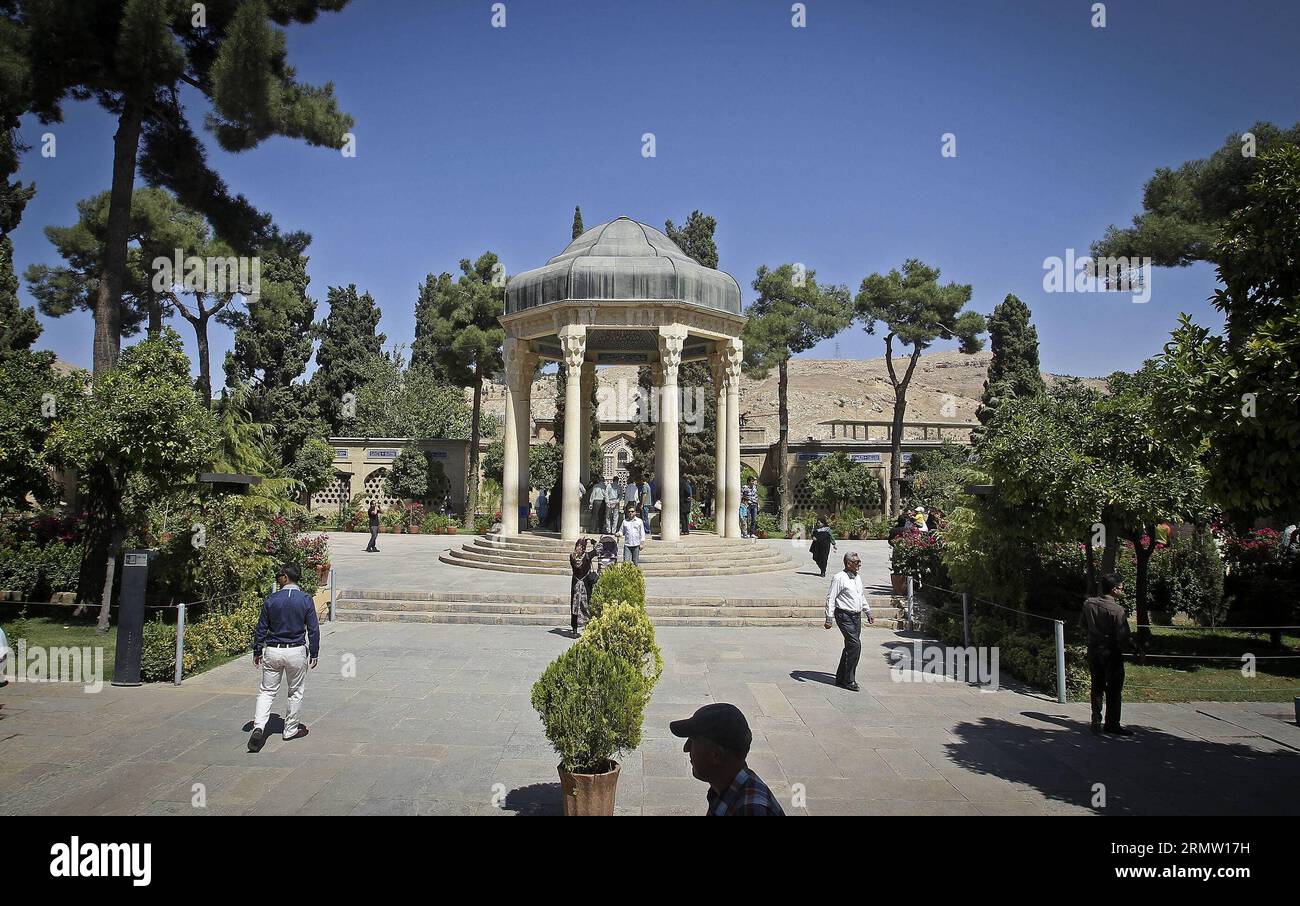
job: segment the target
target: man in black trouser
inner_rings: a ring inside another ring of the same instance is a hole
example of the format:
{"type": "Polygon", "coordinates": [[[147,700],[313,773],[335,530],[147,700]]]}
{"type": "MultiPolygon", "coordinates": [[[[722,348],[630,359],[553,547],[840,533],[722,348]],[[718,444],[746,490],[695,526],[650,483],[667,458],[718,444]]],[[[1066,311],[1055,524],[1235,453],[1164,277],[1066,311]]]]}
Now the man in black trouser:
{"type": "Polygon", "coordinates": [[[679,489],[680,511],[680,533],[688,536],[694,493],[693,485],[686,476],[682,474],[679,489]]]}
{"type": "Polygon", "coordinates": [[[833,578],[827,595],[825,629],[837,625],[844,637],[844,646],[836,673],[835,685],[856,693],[861,689],[856,681],[856,672],[861,652],[861,622],[864,612],[869,623],[875,622],[866,601],[862,583],[859,573],[861,559],[857,553],[851,552],[844,555],[844,569],[833,578]]]}
{"type": "Polygon", "coordinates": [[[1101,577],[1101,596],[1089,598],[1084,602],[1081,623],[1087,633],[1087,651],[1091,680],[1091,729],[1094,734],[1105,733],[1122,736],[1131,736],[1134,732],[1121,726],[1121,697],[1124,678],[1123,649],[1131,642],[1126,609],[1116,601],[1116,596],[1122,597],[1124,592],[1122,581],[1117,574],[1112,573],[1101,577]],[[1105,720],[1103,725],[1103,698],[1105,703],[1105,720]]]}
{"type": "Polygon", "coordinates": [[[369,506],[368,513],[368,526],[371,536],[366,552],[378,552],[377,543],[377,538],[380,528],[380,507],[378,501],[372,500],[369,506]]]}

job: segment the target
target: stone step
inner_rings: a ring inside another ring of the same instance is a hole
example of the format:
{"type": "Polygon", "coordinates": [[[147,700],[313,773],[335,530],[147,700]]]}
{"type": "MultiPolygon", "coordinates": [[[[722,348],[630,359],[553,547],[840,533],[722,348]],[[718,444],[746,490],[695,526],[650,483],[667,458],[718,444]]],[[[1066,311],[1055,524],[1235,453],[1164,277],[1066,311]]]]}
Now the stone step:
{"type": "MultiPolygon", "coordinates": [[[[524,603],[386,600],[374,600],[347,598],[339,601],[340,608],[350,612],[365,611],[372,612],[379,611],[413,613],[448,613],[471,612],[490,614],[545,614],[566,616],[571,612],[568,603],[524,603]]],[[[647,613],[654,620],[664,617],[709,617],[823,619],[824,609],[818,606],[794,605],[775,600],[750,606],[680,603],[670,605],[647,604],[647,613]]],[[[900,615],[896,608],[873,608],[873,614],[879,619],[895,619],[900,615]]]]}
{"type": "MultiPolygon", "coordinates": [[[[568,608],[568,594],[520,593],[511,592],[506,597],[499,593],[459,591],[433,591],[402,589],[343,589],[338,592],[339,601],[356,601],[449,602],[469,605],[509,603],[514,604],[552,604],[568,608]]],[[[708,595],[679,596],[649,595],[646,600],[648,606],[679,606],[694,605],[715,607],[736,606],[779,606],[824,607],[824,600],[815,596],[793,596],[751,597],[708,595]]],[[[888,595],[869,594],[865,598],[874,611],[894,607],[894,599],[888,595]]]]}
{"type": "MultiPolygon", "coordinates": [[[[788,557],[776,552],[758,551],[747,551],[722,554],[703,554],[656,551],[641,554],[642,565],[676,565],[687,566],[711,564],[723,558],[730,563],[741,564],[783,562],[790,562],[788,557]]],[[[478,561],[519,563],[523,565],[544,565],[559,564],[567,569],[569,565],[568,554],[527,551],[506,551],[489,547],[452,548],[447,552],[451,555],[478,561]]]]}
{"type": "MultiPolygon", "coordinates": [[[[754,539],[725,539],[710,535],[693,535],[683,537],[679,542],[665,542],[657,538],[648,538],[644,547],[648,551],[661,545],[667,548],[714,552],[719,551],[730,551],[740,548],[769,548],[766,544],[754,539]]],[[[561,539],[520,535],[488,534],[474,537],[474,542],[486,545],[559,551],[566,553],[571,552],[575,543],[561,539]]],[[[594,533],[584,532],[584,537],[602,537],[605,533],[594,533]]],[[[615,538],[620,537],[613,532],[615,538]]]]}
{"type": "MultiPolygon", "coordinates": [[[[662,565],[648,565],[643,571],[647,577],[670,577],[721,576],[778,571],[795,568],[796,564],[790,560],[737,567],[717,566],[693,568],[679,568],[662,565]]],[[[457,566],[523,574],[556,575],[571,575],[568,566],[531,566],[508,563],[479,561],[452,556],[450,552],[438,556],[441,562],[457,566]]]]}
{"type": "MultiPolygon", "coordinates": [[[[487,613],[479,611],[439,612],[358,610],[341,609],[336,612],[339,620],[345,622],[396,622],[438,624],[465,624],[549,626],[562,628],[568,625],[567,614],[487,613]]],[[[653,616],[652,620],[656,626],[737,627],[783,627],[807,629],[821,627],[821,618],[686,616],[653,616]]],[[[894,620],[881,618],[863,629],[893,630],[897,627],[894,620]]]]}

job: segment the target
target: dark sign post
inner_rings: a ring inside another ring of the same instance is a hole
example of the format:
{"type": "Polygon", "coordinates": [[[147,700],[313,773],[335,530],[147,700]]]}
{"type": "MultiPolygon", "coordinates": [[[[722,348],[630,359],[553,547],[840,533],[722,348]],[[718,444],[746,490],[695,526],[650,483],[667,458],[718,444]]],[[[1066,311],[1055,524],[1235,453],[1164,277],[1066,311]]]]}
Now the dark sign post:
{"type": "Polygon", "coordinates": [[[124,558],[119,600],[118,626],[113,686],[141,686],[141,666],[145,595],[151,552],[146,550],[126,551],[124,558]]]}

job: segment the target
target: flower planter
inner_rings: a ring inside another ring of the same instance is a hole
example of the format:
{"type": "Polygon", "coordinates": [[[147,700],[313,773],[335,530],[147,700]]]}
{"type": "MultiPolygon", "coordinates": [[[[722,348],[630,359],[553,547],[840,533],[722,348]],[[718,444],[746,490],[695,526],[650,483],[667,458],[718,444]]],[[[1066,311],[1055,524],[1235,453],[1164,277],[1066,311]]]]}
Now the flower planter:
{"type": "Polygon", "coordinates": [[[410,525],[407,530],[408,534],[417,534],[417,535],[421,533],[421,527],[417,525],[410,525]]]}
{"type": "Polygon", "coordinates": [[[446,530],[446,534],[450,535],[454,535],[458,533],[458,527],[454,525],[449,525],[446,530]]]}
{"type": "Polygon", "coordinates": [[[611,761],[612,771],[596,774],[577,774],[566,772],[561,764],[556,767],[560,778],[563,803],[563,815],[568,816],[612,816],[614,812],[616,789],[620,768],[617,762],[611,761]]]}
{"type": "Polygon", "coordinates": [[[319,584],[325,584],[328,580],[331,568],[331,564],[324,564],[316,568],[316,572],[319,584]]]}
{"type": "Polygon", "coordinates": [[[899,574],[891,574],[891,589],[894,596],[905,596],[907,593],[907,576],[899,574]]]}

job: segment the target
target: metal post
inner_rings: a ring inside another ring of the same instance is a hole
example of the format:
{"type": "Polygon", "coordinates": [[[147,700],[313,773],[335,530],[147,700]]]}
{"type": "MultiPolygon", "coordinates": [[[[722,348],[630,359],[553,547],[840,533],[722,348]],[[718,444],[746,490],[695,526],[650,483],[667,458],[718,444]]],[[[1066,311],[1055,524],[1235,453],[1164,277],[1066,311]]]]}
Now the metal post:
{"type": "Polygon", "coordinates": [[[335,569],[331,566],[329,578],[329,587],[330,591],[329,600],[329,622],[334,622],[336,618],[335,611],[335,569]]]}
{"type": "Polygon", "coordinates": [[[183,676],[183,656],[186,608],[186,604],[182,601],[177,607],[177,621],[176,640],[174,685],[181,685],[183,676]]]}
{"type": "Polygon", "coordinates": [[[970,648],[970,643],[969,618],[968,614],[969,606],[969,593],[962,593],[962,600],[963,622],[963,635],[964,647],[970,648]]]}
{"type": "Polygon", "coordinates": [[[910,574],[907,578],[907,602],[908,630],[915,630],[914,611],[914,578],[910,574]]]}
{"type": "Polygon", "coordinates": [[[1055,624],[1056,658],[1057,688],[1058,703],[1063,703],[1067,702],[1066,691],[1065,658],[1064,631],[1064,622],[1056,619],[1055,624]]]}

